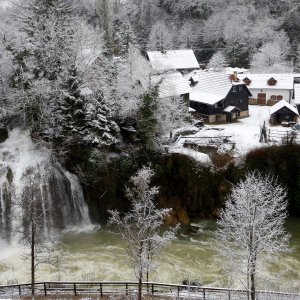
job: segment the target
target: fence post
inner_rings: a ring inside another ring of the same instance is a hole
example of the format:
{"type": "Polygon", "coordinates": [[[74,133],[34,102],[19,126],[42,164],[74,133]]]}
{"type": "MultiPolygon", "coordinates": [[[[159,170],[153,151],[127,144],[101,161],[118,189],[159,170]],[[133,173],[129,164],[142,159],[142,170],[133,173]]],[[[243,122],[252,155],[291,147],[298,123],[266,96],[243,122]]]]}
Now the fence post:
{"type": "Polygon", "coordinates": [[[128,283],[125,284],[126,288],[126,297],[128,294],[128,283]]]}
{"type": "Polygon", "coordinates": [[[204,287],[203,289],[203,299],[205,300],[206,299],[205,295],[206,297],[206,291],[204,287]]]}
{"type": "Polygon", "coordinates": [[[181,287],[177,286],[177,299],[180,299],[180,288],[181,287]]]}
{"type": "Polygon", "coordinates": [[[228,300],[232,299],[231,298],[231,291],[229,289],[228,294],[228,300]]]}
{"type": "Polygon", "coordinates": [[[154,284],[152,282],[151,289],[152,297],[154,294],[154,284]]]}
{"type": "Polygon", "coordinates": [[[18,286],[19,290],[19,294],[21,297],[21,285],[18,286]]]}
{"type": "Polygon", "coordinates": [[[76,283],[74,283],[74,293],[75,297],[77,294],[76,287],[76,283]]]}
{"type": "Polygon", "coordinates": [[[104,296],[103,295],[102,287],[102,283],[100,283],[100,297],[104,296]]]}
{"type": "Polygon", "coordinates": [[[46,283],[44,283],[44,295],[47,296],[47,294],[46,283]]]}

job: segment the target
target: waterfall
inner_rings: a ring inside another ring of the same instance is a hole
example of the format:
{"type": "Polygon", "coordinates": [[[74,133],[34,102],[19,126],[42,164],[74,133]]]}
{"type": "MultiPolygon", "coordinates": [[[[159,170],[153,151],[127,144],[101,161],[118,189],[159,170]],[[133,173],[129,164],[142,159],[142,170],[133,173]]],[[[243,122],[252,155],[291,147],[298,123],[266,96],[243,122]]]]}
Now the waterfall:
{"type": "Polygon", "coordinates": [[[33,210],[37,210],[42,217],[38,224],[40,229],[45,231],[51,228],[63,229],[67,227],[75,226],[86,226],[91,224],[87,207],[84,201],[83,193],[77,176],[67,171],[58,163],[53,164],[51,160],[51,150],[44,148],[39,148],[32,142],[29,131],[25,131],[20,129],[15,129],[11,131],[7,140],[0,144],[0,234],[2,238],[10,239],[13,233],[18,227],[23,226],[26,222],[26,218],[33,210]]]}

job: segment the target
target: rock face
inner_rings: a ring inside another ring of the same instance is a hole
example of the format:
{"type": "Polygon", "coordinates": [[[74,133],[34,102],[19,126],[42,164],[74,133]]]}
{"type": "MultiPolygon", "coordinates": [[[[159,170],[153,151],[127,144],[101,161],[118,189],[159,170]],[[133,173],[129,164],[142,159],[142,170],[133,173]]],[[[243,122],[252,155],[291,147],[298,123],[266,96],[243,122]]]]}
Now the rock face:
{"type": "Polygon", "coordinates": [[[8,130],[5,128],[0,128],[0,143],[3,143],[7,138],[8,140],[8,130]]]}
{"type": "Polygon", "coordinates": [[[90,222],[87,206],[85,204],[81,186],[77,177],[67,171],[60,165],[51,161],[51,152],[46,149],[37,149],[31,140],[29,132],[16,129],[10,132],[9,137],[6,141],[0,144],[0,233],[3,238],[10,239],[14,229],[24,223],[25,218],[30,212],[30,205],[26,205],[26,201],[36,201],[37,205],[43,212],[43,217],[40,222],[39,226],[45,229],[50,227],[61,228],[77,224],[88,225],[90,222]]]}

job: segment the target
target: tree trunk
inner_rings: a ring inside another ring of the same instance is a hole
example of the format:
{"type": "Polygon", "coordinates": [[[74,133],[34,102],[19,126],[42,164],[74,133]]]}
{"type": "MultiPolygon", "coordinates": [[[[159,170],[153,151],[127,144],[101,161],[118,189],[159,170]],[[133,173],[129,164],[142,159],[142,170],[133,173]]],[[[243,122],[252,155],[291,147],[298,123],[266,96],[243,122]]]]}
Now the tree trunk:
{"type": "Polygon", "coordinates": [[[35,290],[35,234],[34,223],[32,220],[31,229],[31,285],[32,299],[34,300],[35,290]]]}
{"type": "Polygon", "coordinates": [[[142,279],[140,275],[138,286],[138,300],[141,300],[142,298],[142,279]]]}
{"type": "Polygon", "coordinates": [[[251,300],[255,300],[256,299],[255,290],[255,277],[254,273],[251,273],[250,277],[251,283],[251,300]]]}

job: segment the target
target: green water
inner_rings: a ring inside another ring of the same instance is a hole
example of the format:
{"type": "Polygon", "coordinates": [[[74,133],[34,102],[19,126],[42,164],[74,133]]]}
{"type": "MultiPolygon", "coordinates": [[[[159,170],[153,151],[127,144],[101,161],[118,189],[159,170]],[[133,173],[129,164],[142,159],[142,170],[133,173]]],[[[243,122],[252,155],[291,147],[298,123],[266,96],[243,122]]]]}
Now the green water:
{"type": "MultiPolygon", "coordinates": [[[[125,245],[117,236],[111,233],[106,228],[102,228],[94,231],[78,233],[65,233],[62,242],[58,255],[61,258],[57,267],[41,266],[37,273],[37,280],[123,280],[135,280],[132,272],[126,263],[126,257],[123,256],[125,245]]],[[[203,232],[190,235],[183,229],[177,240],[168,247],[160,257],[158,271],[150,277],[151,281],[175,283],[181,283],[184,278],[196,279],[206,285],[215,286],[228,286],[229,284],[221,270],[220,263],[216,260],[215,249],[218,245],[211,240],[215,226],[215,221],[200,221],[194,222],[204,226],[203,232]]],[[[268,288],[295,290],[300,290],[300,219],[289,219],[286,226],[292,237],[291,242],[292,252],[281,257],[278,261],[274,261],[267,265],[266,270],[263,274],[263,287],[268,288]]],[[[30,277],[28,270],[30,261],[25,262],[20,258],[23,251],[19,246],[6,246],[2,244],[0,255],[0,283],[15,282],[28,282],[30,277]]]]}

